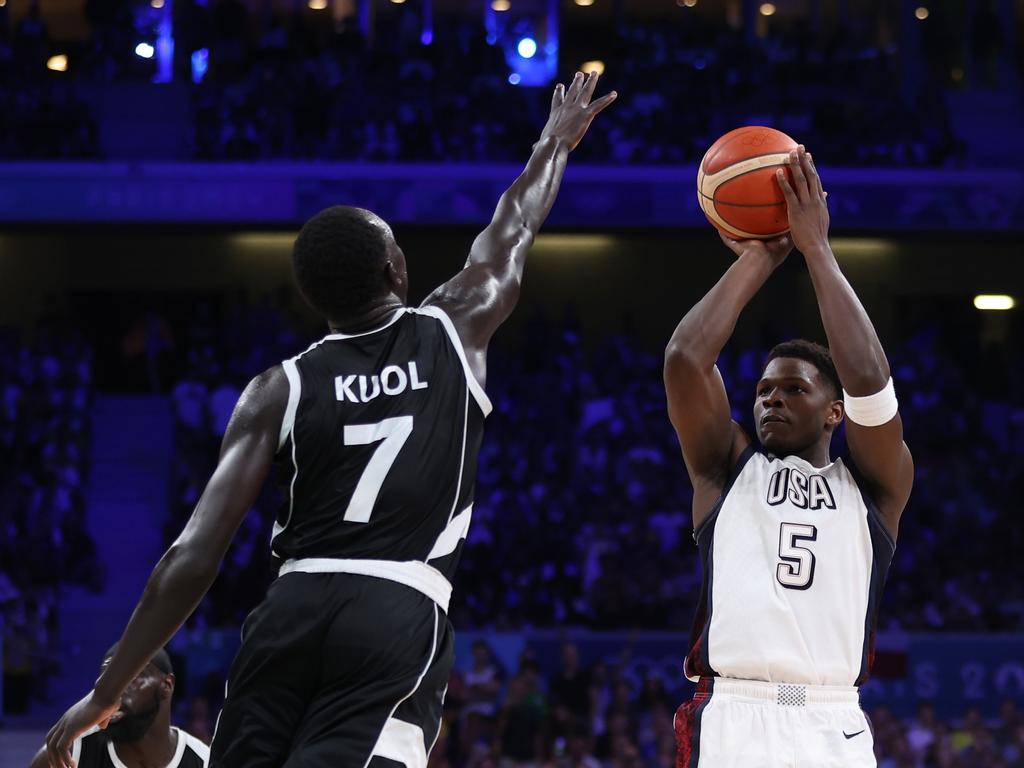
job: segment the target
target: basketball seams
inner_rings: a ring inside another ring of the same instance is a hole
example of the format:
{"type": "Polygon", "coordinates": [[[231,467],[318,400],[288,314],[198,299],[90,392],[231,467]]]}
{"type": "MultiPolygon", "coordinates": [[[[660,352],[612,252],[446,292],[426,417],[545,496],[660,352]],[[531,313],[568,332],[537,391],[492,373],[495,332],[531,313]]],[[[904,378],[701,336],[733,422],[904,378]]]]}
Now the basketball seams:
{"type": "MultiPolygon", "coordinates": [[[[782,139],[791,141],[793,145],[784,150],[786,154],[797,146],[796,142],[790,137],[781,131],[767,126],[744,126],[725,134],[716,141],[722,144],[717,147],[713,144],[700,163],[700,167],[708,174],[707,168],[713,165],[715,160],[721,155],[724,150],[738,139],[749,136],[753,133],[763,131],[773,135],[772,139],[782,139]]],[[[773,154],[783,151],[777,148],[769,152],[761,154],[773,154]]],[[[745,156],[745,159],[760,156],[751,154],[745,156]]]]}
{"type": "Polygon", "coordinates": [[[785,199],[772,199],[776,193],[766,175],[778,167],[784,166],[792,149],[798,145],[793,139],[780,131],[766,126],[744,126],[724,135],[708,150],[697,169],[697,194],[699,207],[711,223],[727,235],[743,239],[764,239],[776,237],[785,233],[787,229],[779,219],[779,213],[784,211],[785,199]],[[739,201],[759,198],[767,202],[728,202],[722,197],[732,197],[739,201]],[[780,230],[769,233],[763,230],[781,226],[780,230]],[[739,220],[735,223],[726,220],[726,214],[739,220]],[[711,172],[716,163],[724,166],[711,172]],[[737,179],[744,179],[736,185],[731,183],[737,179]],[[725,187],[732,187],[731,192],[726,192],[725,187]],[[737,140],[746,144],[737,146],[737,140]]]}
{"type": "Polygon", "coordinates": [[[734,129],[735,135],[730,137],[728,135],[721,137],[720,141],[724,139],[723,143],[716,149],[711,157],[705,156],[700,165],[701,169],[706,171],[704,166],[711,166],[713,162],[729,144],[742,137],[749,134],[744,128],[734,129]]]}
{"type": "Polygon", "coordinates": [[[712,174],[705,174],[704,181],[712,184],[716,187],[725,182],[757,170],[785,165],[789,153],[773,152],[754,156],[738,161],[712,174]]]}
{"type": "Polygon", "coordinates": [[[770,239],[781,235],[785,233],[786,229],[771,233],[752,233],[738,228],[726,221],[712,205],[707,209],[703,209],[706,216],[712,224],[724,231],[735,239],[770,239]]]}

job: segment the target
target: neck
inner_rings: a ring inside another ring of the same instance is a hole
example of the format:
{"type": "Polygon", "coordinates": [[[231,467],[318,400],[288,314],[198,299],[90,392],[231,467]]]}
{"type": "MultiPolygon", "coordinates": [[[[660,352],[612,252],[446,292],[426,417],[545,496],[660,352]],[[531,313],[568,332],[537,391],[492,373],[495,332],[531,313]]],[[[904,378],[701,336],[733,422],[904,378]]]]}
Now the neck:
{"type": "Polygon", "coordinates": [[[791,454],[800,458],[806,461],[816,468],[824,467],[831,462],[830,453],[830,441],[826,442],[821,442],[808,447],[802,451],[791,454]]]}
{"type": "Polygon", "coordinates": [[[175,753],[179,735],[170,728],[170,712],[166,710],[159,713],[153,724],[142,738],[136,741],[112,745],[118,757],[127,768],[164,768],[169,764],[175,753]]]}
{"type": "Polygon", "coordinates": [[[346,318],[328,319],[328,325],[331,331],[346,334],[358,333],[373,329],[381,325],[396,311],[404,306],[404,302],[392,292],[354,312],[346,318]]]}

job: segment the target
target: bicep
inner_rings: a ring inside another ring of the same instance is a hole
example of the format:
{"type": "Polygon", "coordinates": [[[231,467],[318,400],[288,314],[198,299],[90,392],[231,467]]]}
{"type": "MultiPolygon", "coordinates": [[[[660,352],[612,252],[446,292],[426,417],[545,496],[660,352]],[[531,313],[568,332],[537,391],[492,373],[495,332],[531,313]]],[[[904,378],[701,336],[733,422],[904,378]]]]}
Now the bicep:
{"type": "Polygon", "coordinates": [[[192,515],[178,540],[178,544],[190,544],[221,558],[247,511],[255,501],[270,470],[277,447],[288,392],[283,373],[279,368],[253,380],[239,399],[225,434],[218,463],[192,515]]]}
{"type": "MultiPolygon", "coordinates": [[[[518,276],[503,275],[490,264],[468,264],[463,270],[437,289],[423,301],[423,306],[438,306],[449,316],[471,361],[484,353],[494,333],[512,312],[518,300],[520,282],[518,276]]],[[[482,376],[482,372],[478,372],[478,378],[482,376]]]]}
{"type": "Polygon", "coordinates": [[[664,374],[669,415],[678,437],[688,471],[697,492],[698,485],[718,482],[726,477],[732,458],[747,445],[737,446],[738,442],[750,442],[733,420],[725,386],[717,366],[703,370],[669,354],[666,358],[664,374]]]}
{"type": "Polygon", "coordinates": [[[847,419],[846,433],[850,454],[859,472],[870,485],[881,512],[893,527],[898,523],[899,517],[910,496],[914,471],[912,456],[903,438],[902,419],[898,413],[894,418],[882,425],[874,427],[859,425],[847,419]]]}
{"type": "Polygon", "coordinates": [[[526,255],[533,241],[530,231],[522,227],[511,227],[502,222],[492,222],[475,240],[463,269],[432,293],[423,304],[440,306],[451,317],[467,347],[484,349],[499,326],[508,318],[518,301],[526,255]]]}

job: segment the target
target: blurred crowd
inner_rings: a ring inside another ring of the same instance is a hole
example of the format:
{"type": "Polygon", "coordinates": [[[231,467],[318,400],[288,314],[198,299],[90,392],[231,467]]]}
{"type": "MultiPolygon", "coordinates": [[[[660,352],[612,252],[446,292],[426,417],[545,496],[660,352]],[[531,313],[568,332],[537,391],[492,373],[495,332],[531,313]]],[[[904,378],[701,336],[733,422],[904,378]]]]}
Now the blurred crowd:
{"type": "MultiPolygon", "coordinates": [[[[570,641],[562,645],[560,663],[545,672],[528,646],[520,655],[516,669],[504,669],[485,641],[475,641],[469,664],[452,672],[444,702],[443,723],[429,762],[430,768],[675,768],[676,752],[673,716],[681,701],[665,689],[659,677],[650,677],[636,684],[623,675],[619,663],[584,663],[575,644],[570,641]]],[[[914,717],[897,719],[884,705],[869,710],[879,768],[1024,768],[1024,717],[1013,700],[1002,701],[998,716],[987,719],[974,707],[955,718],[940,718],[931,703],[921,702],[914,717]]],[[[213,680],[208,691],[182,697],[176,705],[176,721],[200,738],[209,741],[223,683],[213,680]]]]}
{"type": "MultiPolygon", "coordinates": [[[[455,626],[496,631],[550,626],[687,631],[701,577],[689,516],[691,491],[665,408],[660,353],[626,333],[588,344],[571,314],[556,322],[536,313],[498,340],[489,360],[489,393],[495,405],[481,454],[474,516],[450,612],[455,626]]],[[[888,349],[917,476],[882,606],[879,628],[936,631],[1021,631],[1024,627],[1024,590],[1016,574],[1024,535],[1010,514],[1024,490],[1024,374],[1018,360],[1000,358],[978,346],[972,330],[953,318],[962,335],[928,322],[888,349]]],[[[61,583],[98,587],[103,576],[85,527],[83,485],[88,466],[94,352],[73,333],[40,330],[32,344],[0,336],[0,496],[0,604],[5,620],[5,697],[14,702],[31,676],[42,681],[52,667],[57,597],[61,583]]],[[[471,668],[453,676],[446,705],[447,721],[434,760],[438,766],[670,766],[674,703],[653,678],[639,690],[609,665],[582,666],[567,647],[559,676],[545,675],[527,653],[516,671],[500,669],[485,646],[476,646],[471,668]]],[[[151,384],[174,402],[176,442],[166,540],[174,539],[202,493],[235,402],[249,377],[300,350],[314,337],[277,297],[252,302],[236,295],[196,300],[185,315],[148,324],[173,329],[172,360],[156,359],[151,384]]],[[[872,714],[883,768],[1019,768],[1024,730],[983,721],[976,712],[954,722],[940,722],[924,708],[917,721],[899,722],[880,709],[872,714]]],[[[272,574],[268,532],[282,495],[268,486],[239,532],[213,590],[189,622],[193,629],[237,627],[262,595],[272,574]]],[[[745,424],[766,346],[728,348],[719,362],[738,421],[745,424]]],[[[202,735],[218,705],[219,678],[209,691],[192,691],[181,704],[186,726],[202,735]]]]}
{"type": "Polygon", "coordinates": [[[11,712],[24,710],[32,692],[45,696],[46,679],[55,669],[57,610],[61,585],[74,584],[97,590],[103,585],[102,571],[86,526],[84,484],[89,468],[92,386],[92,354],[90,348],[67,329],[42,330],[31,344],[10,335],[0,333],[0,622],[3,634],[4,708],[11,712]]]}
{"type": "MultiPolygon", "coordinates": [[[[573,320],[552,323],[538,315],[525,322],[519,339],[507,335],[489,355],[488,391],[494,404],[480,456],[474,515],[450,612],[456,626],[498,630],[558,626],[686,630],[692,620],[702,575],[690,524],[691,489],[666,412],[659,353],[626,334],[589,346],[573,320]]],[[[1024,629],[1024,584],[1015,578],[1024,532],[1011,513],[1024,490],[1024,415],[1019,406],[1023,372],[991,358],[968,366],[970,343],[926,325],[890,350],[908,442],[913,449],[917,474],[881,609],[880,630],[1007,631],[1024,629]],[[999,371],[997,391],[986,392],[970,371],[999,371]],[[969,530],[971,547],[959,545],[969,530]]],[[[189,320],[186,374],[173,387],[179,443],[167,540],[173,539],[192,510],[211,471],[233,404],[249,377],[305,347],[286,314],[269,300],[247,307],[234,300],[227,309],[204,304],[189,320]],[[259,341],[241,346],[230,342],[240,337],[259,341]]],[[[281,503],[281,494],[269,485],[242,527],[217,585],[192,622],[204,626],[235,626],[261,597],[270,574],[268,531],[281,503]]],[[[719,362],[737,420],[750,429],[750,406],[766,348],[727,349],[719,362]]],[[[833,453],[844,451],[840,436],[833,453]]]]}
{"type": "MultiPolygon", "coordinates": [[[[204,160],[295,159],[375,161],[521,161],[536,137],[549,108],[549,89],[515,86],[501,43],[489,44],[482,17],[437,18],[429,45],[424,45],[415,7],[378,19],[371,45],[351,19],[336,25],[329,14],[299,9],[290,16],[251,12],[241,0],[177,0],[174,4],[174,85],[161,87],[167,110],[165,124],[179,131],[153,133],[157,156],[204,160]]],[[[915,86],[907,89],[898,45],[881,41],[869,24],[850,24],[828,40],[799,24],[752,40],[740,31],[691,13],[677,24],[619,22],[602,31],[605,71],[602,90],[616,88],[622,96],[580,150],[581,160],[605,163],[694,163],[719,135],[741,124],[769,123],[796,136],[832,165],[939,166],[962,163],[964,148],[952,130],[935,64],[922,67],[915,86]]],[[[124,83],[145,83],[154,76],[155,63],[135,56],[134,45],[156,26],[154,11],[107,0],[85,0],[92,37],[69,48],[52,41],[35,2],[29,14],[12,25],[6,5],[0,11],[0,159],[103,157],[102,126],[112,101],[99,95],[124,83]],[[45,61],[59,50],[69,51],[66,72],[47,72],[45,61]]],[[[581,62],[561,61],[558,77],[566,81],[581,62]]],[[[949,46],[925,46],[925,56],[947,56],[949,46]]]]}

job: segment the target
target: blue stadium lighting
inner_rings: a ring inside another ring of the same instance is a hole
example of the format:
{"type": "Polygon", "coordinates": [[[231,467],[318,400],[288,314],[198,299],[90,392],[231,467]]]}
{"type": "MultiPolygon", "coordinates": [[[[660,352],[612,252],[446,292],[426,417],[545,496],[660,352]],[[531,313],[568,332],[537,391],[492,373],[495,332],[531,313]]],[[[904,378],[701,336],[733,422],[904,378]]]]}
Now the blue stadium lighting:
{"type": "Polygon", "coordinates": [[[537,43],[532,37],[524,37],[517,43],[517,51],[520,56],[525,59],[530,59],[537,53],[537,43]]]}
{"type": "Polygon", "coordinates": [[[433,34],[432,30],[428,29],[421,32],[421,43],[424,45],[430,45],[433,40],[433,34]]]}
{"type": "Polygon", "coordinates": [[[146,59],[152,59],[155,54],[155,50],[154,46],[147,42],[140,42],[135,48],[136,55],[146,59]]]}
{"type": "Polygon", "coordinates": [[[197,84],[202,81],[207,71],[209,54],[208,49],[203,48],[193,52],[191,56],[191,69],[193,82],[197,84]]]}
{"type": "Polygon", "coordinates": [[[518,85],[521,81],[521,76],[517,73],[511,73],[508,78],[508,82],[513,85],[518,85]]]}

